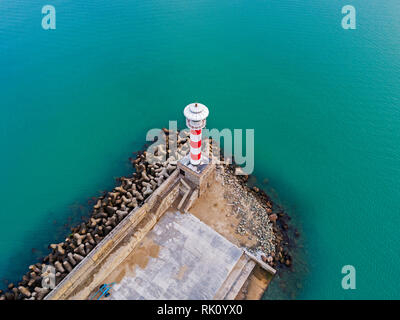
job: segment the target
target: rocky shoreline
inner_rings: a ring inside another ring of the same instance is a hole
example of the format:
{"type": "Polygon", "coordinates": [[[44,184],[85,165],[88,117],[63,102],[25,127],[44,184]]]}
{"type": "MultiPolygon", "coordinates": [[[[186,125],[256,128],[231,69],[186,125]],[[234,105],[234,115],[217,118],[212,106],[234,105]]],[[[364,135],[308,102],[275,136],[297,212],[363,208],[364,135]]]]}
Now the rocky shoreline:
{"type": "Polygon", "coordinates": [[[248,236],[250,240],[256,239],[256,244],[249,249],[251,252],[276,269],[289,268],[292,266],[292,260],[291,251],[293,234],[299,235],[297,231],[292,230],[289,223],[290,218],[283,208],[278,204],[261,189],[255,186],[251,188],[248,184],[250,176],[246,175],[235,175],[235,171],[239,169],[235,164],[224,166],[224,170],[219,170],[222,177],[224,185],[227,190],[224,196],[230,203],[232,207],[232,213],[241,220],[236,229],[236,233],[248,236]]]}
{"type": "MultiPolygon", "coordinates": [[[[105,192],[102,196],[98,197],[88,220],[71,229],[70,235],[62,242],[49,245],[50,253],[42,258],[40,262],[29,266],[28,271],[17,284],[10,283],[5,291],[0,290],[0,300],[42,300],[51,290],[49,286],[50,279],[47,265],[55,268],[55,285],[59,284],[94,248],[108,234],[127,216],[130,211],[140,206],[155,190],[176,169],[177,163],[176,157],[184,156],[188,150],[188,133],[183,136],[177,132],[172,133],[163,128],[166,138],[167,146],[171,134],[177,134],[177,155],[173,155],[163,145],[159,145],[154,155],[153,161],[149,162],[149,158],[146,151],[139,151],[135,158],[129,159],[135,172],[131,176],[118,178],[119,185],[109,192],[105,192]],[[154,161],[154,159],[167,159],[164,161],[154,161]]],[[[265,192],[255,187],[251,188],[247,186],[248,176],[243,175],[236,178],[248,192],[253,193],[263,204],[268,219],[272,222],[272,226],[268,223],[263,224],[262,216],[257,228],[262,240],[263,228],[270,227],[275,235],[273,242],[273,250],[260,240],[260,248],[253,248],[263,251],[262,259],[274,267],[290,267],[292,262],[289,248],[290,244],[288,233],[289,226],[287,221],[290,219],[281,207],[273,202],[265,192]]],[[[235,164],[225,165],[227,174],[234,175],[235,164]]],[[[242,232],[239,225],[237,232],[242,232]]]]}

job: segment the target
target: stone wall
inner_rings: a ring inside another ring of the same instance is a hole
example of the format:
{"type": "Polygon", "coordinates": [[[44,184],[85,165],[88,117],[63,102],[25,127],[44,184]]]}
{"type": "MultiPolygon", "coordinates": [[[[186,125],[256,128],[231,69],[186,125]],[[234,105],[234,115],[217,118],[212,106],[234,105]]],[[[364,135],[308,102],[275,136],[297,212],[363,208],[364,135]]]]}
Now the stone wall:
{"type": "Polygon", "coordinates": [[[200,183],[198,192],[199,196],[205,192],[209,187],[215,178],[215,164],[211,163],[210,163],[203,173],[200,180],[200,183]]]}
{"type": "Polygon", "coordinates": [[[164,194],[160,195],[160,202],[159,206],[156,210],[155,214],[158,219],[172,204],[179,195],[180,184],[175,182],[175,186],[174,184],[171,189],[167,190],[164,194]]]}
{"type": "Polygon", "coordinates": [[[198,194],[199,196],[205,192],[208,188],[212,181],[215,177],[215,163],[210,163],[204,168],[202,172],[196,172],[180,162],[178,162],[178,168],[180,177],[184,179],[193,186],[198,188],[198,194]]]}

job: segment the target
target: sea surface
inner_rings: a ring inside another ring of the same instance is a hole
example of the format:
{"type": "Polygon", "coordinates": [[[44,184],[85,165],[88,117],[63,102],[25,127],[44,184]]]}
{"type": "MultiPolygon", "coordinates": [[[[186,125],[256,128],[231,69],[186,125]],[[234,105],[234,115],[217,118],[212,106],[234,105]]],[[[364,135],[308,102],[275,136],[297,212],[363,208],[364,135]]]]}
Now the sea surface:
{"type": "Polygon", "coordinates": [[[47,244],[65,239],[69,227],[86,215],[92,198],[114,186],[116,177],[132,173],[128,158],[143,146],[148,129],[168,126],[168,120],[177,120],[180,127],[185,125],[182,110],[186,104],[196,101],[204,103],[210,110],[208,128],[255,129],[255,175],[260,186],[274,192],[293,218],[291,222],[301,233],[293,270],[272,283],[264,298],[332,299],[399,298],[400,224],[400,2],[396,0],[309,1],[299,0],[194,0],[190,1],[132,0],[63,1],[59,0],[0,0],[0,288],[10,281],[18,281],[36,259],[47,253],[47,244]],[[341,27],[342,7],[350,3],[357,9],[357,30],[345,30],[341,27]],[[49,3],[56,8],[56,30],[43,30],[41,8],[49,3]],[[344,290],[341,285],[343,265],[353,265],[356,269],[356,290],[344,290]]]}

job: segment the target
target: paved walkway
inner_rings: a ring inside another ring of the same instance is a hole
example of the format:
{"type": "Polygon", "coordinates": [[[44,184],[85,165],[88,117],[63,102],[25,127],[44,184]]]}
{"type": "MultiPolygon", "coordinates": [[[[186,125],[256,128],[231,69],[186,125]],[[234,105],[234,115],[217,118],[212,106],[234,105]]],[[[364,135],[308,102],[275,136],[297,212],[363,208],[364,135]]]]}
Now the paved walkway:
{"type": "Polygon", "coordinates": [[[227,240],[211,228],[189,213],[183,214],[176,212],[167,212],[146,237],[149,242],[157,244],[160,248],[156,257],[150,257],[146,265],[137,265],[133,274],[124,276],[122,280],[113,287],[111,299],[127,300],[146,299],[161,299],[180,300],[193,299],[197,300],[212,299],[242,254],[242,250],[227,240]]]}

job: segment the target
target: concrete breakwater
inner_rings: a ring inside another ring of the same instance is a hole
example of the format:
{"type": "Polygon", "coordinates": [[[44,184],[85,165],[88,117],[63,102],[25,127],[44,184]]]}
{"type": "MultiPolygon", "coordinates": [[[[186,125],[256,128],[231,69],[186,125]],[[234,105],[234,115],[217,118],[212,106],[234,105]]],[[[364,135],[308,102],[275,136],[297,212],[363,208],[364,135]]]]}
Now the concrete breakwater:
{"type": "MultiPolygon", "coordinates": [[[[10,284],[6,293],[0,292],[0,300],[18,300],[27,299],[32,300],[77,298],[76,292],[80,291],[82,286],[89,286],[93,283],[92,278],[99,268],[106,268],[101,263],[103,258],[114,253],[117,261],[123,261],[125,253],[118,253],[118,245],[124,242],[124,238],[128,235],[138,240],[153,227],[162,213],[176,197],[178,191],[177,184],[178,180],[177,159],[161,144],[155,153],[156,157],[165,156],[165,161],[148,163],[146,151],[138,153],[135,159],[130,159],[135,171],[131,177],[122,177],[118,179],[119,185],[110,192],[106,193],[97,199],[89,220],[71,229],[71,233],[63,242],[49,245],[51,252],[36,264],[29,266],[29,270],[16,285],[10,284]],[[46,272],[46,266],[52,266],[55,270],[55,288],[49,290],[49,276],[46,272]]],[[[244,192],[257,197],[261,203],[265,204],[262,209],[265,219],[259,221],[257,243],[264,254],[260,257],[266,262],[274,267],[283,266],[287,267],[292,264],[288,247],[289,241],[285,231],[289,228],[285,220],[287,216],[279,206],[274,205],[272,201],[263,191],[256,188],[249,188],[246,183],[248,176],[234,176],[235,165],[224,165],[227,179],[234,178],[243,188],[244,192]],[[263,234],[273,232],[276,236],[264,239],[263,234]],[[270,220],[273,224],[271,231],[266,229],[270,220]]],[[[183,138],[181,133],[177,139],[179,156],[187,153],[189,137],[183,138]]],[[[170,134],[179,134],[163,129],[166,134],[167,147],[170,134]]],[[[242,232],[242,226],[238,226],[238,233],[242,232]]]]}
{"type": "MultiPolygon", "coordinates": [[[[168,150],[161,144],[154,155],[165,157],[167,161],[148,163],[146,156],[146,151],[139,152],[135,159],[130,159],[135,171],[131,177],[122,177],[118,179],[121,184],[98,198],[88,221],[81,224],[71,229],[71,234],[62,242],[49,245],[50,253],[39,262],[29,266],[29,270],[16,285],[10,283],[6,291],[0,291],[0,300],[20,300],[24,299],[37,300],[43,299],[53,289],[49,289],[51,278],[47,266],[55,267],[55,285],[57,285],[73,271],[94,249],[104,239],[130,214],[139,214],[146,201],[170,176],[176,170],[177,159],[168,155],[168,150]]],[[[184,153],[189,138],[181,135],[178,141],[178,148],[184,153]]],[[[163,129],[166,136],[166,141],[168,146],[169,130],[163,129]]]]}

